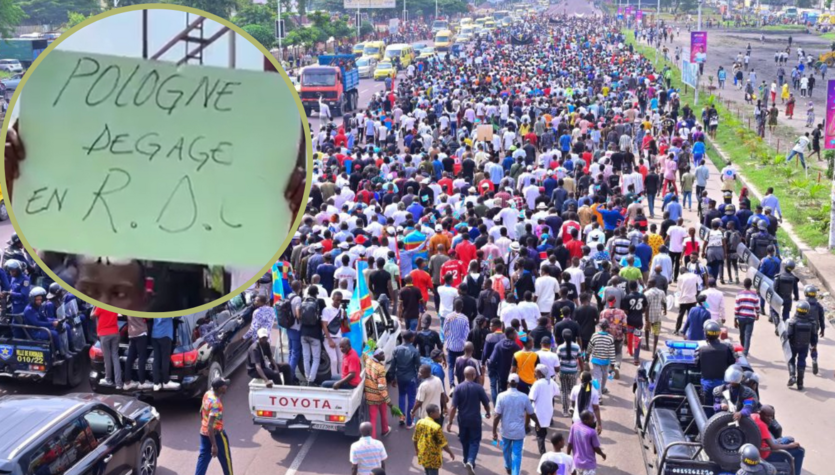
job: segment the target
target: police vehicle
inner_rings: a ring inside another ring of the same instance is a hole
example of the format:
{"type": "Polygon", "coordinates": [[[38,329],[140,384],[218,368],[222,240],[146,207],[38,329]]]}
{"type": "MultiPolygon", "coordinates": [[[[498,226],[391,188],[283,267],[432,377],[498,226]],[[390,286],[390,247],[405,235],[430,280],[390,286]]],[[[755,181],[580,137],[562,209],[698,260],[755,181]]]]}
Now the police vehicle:
{"type": "MultiPolygon", "coordinates": [[[[635,418],[635,429],[639,436],[647,475],[733,475],[739,468],[739,449],[746,443],[760,444],[760,435],[755,423],[749,419],[743,418],[736,424],[730,412],[714,412],[714,408],[703,404],[699,391],[701,375],[696,363],[694,353],[700,342],[692,341],[666,341],[664,347],[658,349],[652,361],[643,363],[633,386],[635,418]]],[[[745,370],[751,371],[750,365],[741,354],[742,348],[736,346],[737,364],[745,370]]],[[[793,475],[789,463],[778,467],[780,475],[793,475]]]]}

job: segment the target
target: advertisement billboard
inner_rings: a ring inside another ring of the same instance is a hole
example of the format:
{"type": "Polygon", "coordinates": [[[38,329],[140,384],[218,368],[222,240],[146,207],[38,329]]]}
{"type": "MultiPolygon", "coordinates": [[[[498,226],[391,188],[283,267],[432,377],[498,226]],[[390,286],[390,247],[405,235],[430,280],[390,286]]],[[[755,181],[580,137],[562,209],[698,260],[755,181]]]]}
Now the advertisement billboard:
{"type": "Polygon", "coordinates": [[[697,80],[698,74],[698,65],[690,62],[683,58],[682,63],[682,82],[694,88],[696,87],[697,80]]]}
{"type": "Polygon", "coordinates": [[[824,126],[825,136],[825,150],[835,150],[835,79],[829,79],[827,86],[826,121],[824,126]]]}
{"type": "Polygon", "coordinates": [[[690,63],[703,63],[706,61],[707,43],[707,31],[691,31],[690,58],[690,63]]]}
{"type": "Polygon", "coordinates": [[[344,9],[360,9],[383,8],[395,8],[395,0],[344,0],[344,9]]]}

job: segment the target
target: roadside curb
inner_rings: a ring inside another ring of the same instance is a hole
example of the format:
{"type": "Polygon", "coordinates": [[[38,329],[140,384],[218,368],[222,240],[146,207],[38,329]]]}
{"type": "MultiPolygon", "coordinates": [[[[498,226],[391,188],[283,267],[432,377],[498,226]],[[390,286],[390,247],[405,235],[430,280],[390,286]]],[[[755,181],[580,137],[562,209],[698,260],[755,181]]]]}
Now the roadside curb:
{"type": "MultiPolygon", "coordinates": [[[[822,283],[830,295],[835,295],[835,256],[827,250],[822,251],[812,248],[797,236],[791,224],[784,221],[780,226],[788,235],[798,249],[800,256],[806,258],[806,264],[822,283]]],[[[757,199],[762,201],[764,195],[745,178],[744,174],[737,170],[737,174],[740,180],[757,199]]],[[[727,164],[731,162],[730,158],[724,151],[719,144],[707,135],[706,140],[710,143],[717,152],[722,160],[727,164]]]]}

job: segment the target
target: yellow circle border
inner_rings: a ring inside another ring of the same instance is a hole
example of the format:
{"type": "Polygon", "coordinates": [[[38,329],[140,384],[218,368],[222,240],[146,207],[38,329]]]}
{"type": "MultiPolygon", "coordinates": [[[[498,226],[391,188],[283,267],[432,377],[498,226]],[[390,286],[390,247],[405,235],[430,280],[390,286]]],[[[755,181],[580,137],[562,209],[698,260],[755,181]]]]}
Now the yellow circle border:
{"type": "MultiPolygon", "coordinates": [[[[140,312],[123,309],[99,302],[80,292],[74,287],[69,285],[54,273],[37,254],[22,233],[15,217],[11,203],[7,207],[9,217],[26,250],[39,266],[52,279],[74,295],[98,307],[123,315],[150,318],[172,318],[201,312],[225,303],[246,290],[271,269],[273,265],[288,247],[299,227],[304,214],[304,206],[308,201],[312,185],[313,169],[312,147],[309,123],[300,99],[287,74],[272,54],[261,44],[240,27],[218,16],[195,8],[168,4],[155,4],[149,3],[112,9],[89,18],[63,33],[43,51],[27,70],[16,89],[9,104],[8,112],[0,130],[0,139],[5,143],[6,135],[17,100],[30,75],[28,73],[36,68],[44,57],[75,32],[98,21],[121,13],[144,10],[171,10],[194,14],[207,18],[229,28],[258,49],[274,66],[292,95],[297,107],[304,135],[306,159],[306,183],[300,209],[284,241],[268,263],[259,272],[240,287],[220,298],[203,305],[182,310],[167,312],[140,312]]],[[[0,167],[0,182],[5,189],[5,167],[0,167]]],[[[264,73],[274,74],[270,70],[264,73]]]]}

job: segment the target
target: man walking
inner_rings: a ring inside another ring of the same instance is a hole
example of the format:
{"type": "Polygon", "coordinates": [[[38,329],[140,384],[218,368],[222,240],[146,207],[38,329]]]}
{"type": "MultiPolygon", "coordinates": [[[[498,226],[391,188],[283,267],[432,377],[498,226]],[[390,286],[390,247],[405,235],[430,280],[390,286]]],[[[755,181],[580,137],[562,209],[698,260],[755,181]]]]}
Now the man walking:
{"type": "Polygon", "coordinates": [[[474,367],[465,367],[464,372],[465,381],[454,388],[451,406],[449,413],[449,420],[446,431],[451,433],[453,420],[458,414],[459,439],[462,445],[463,459],[468,475],[473,475],[477,456],[482,437],[482,425],[480,408],[483,407],[486,414],[485,418],[490,419],[490,405],[488,397],[482,385],[475,382],[477,373],[474,367]]]}
{"type": "Polygon", "coordinates": [[[464,348],[470,327],[468,318],[461,313],[463,309],[464,303],[464,299],[458,299],[454,301],[454,312],[448,315],[443,325],[443,332],[444,342],[447,352],[447,367],[450,387],[455,386],[454,371],[457,358],[464,354],[464,348]]]}
{"type": "Polygon", "coordinates": [[[594,414],[586,410],[581,413],[579,422],[575,422],[571,427],[568,439],[568,454],[573,455],[574,464],[577,475],[595,475],[597,466],[596,454],[601,456],[606,461],[606,456],[600,447],[600,443],[598,433],[595,427],[596,423],[594,414]]]}
{"type": "Polygon", "coordinates": [[[495,417],[493,423],[493,440],[498,441],[499,434],[498,429],[501,422],[502,447],[506,472],[510,475],[519,475],[521,470],[523,442],[525,437],[527,416],[535,421],[535,430],[539,431],[541,427],[528,396],[516,389],[520,382],[519,374],[509,374],[507,391],[500,394],[495,406],[495,417]]]}
{"type": "Polygon", "coordinates": [[[395,348],[393,355],[393,361],[392,368],[394,372],[394,380],[391,384],[398,389],[398,404],[401,411],[404,414],[399,421],[400,426],[406,426],[411,430],[413,422],[410,408],[414,405],[417,388],[417,378],[420,365],[420,355],[414,344],[415,334],[409,330],[405,330],[402,335],[403,343],[395,348]]]}
{"type": "Polygon", "coordinates": [[[220,463],[224,475],[233,475],[230,446],[227,436],[223,428],[223,408],[222,399],[226,392],[229,384],[228,380],[218,377],[211,382],[212,389],[206,392],[203,398],[200,412],[201,416],[200,443],[199,453],[195,475],[206,475],[211,459],[216,457],[220,463]]]}
{"type": "Polygon", "coordinates": [[[418,464],[424,467],[424,471],[425,475],[438,475],[442,464],[442,451],[446,451],[453,462],[455,458],[449,446],[439,421],[441,418],[441,410],[439,406],[435,404],[429,404],[425,409],[426,416],[417,422],[414,433],[412,438],[418,459],[418,464]]]}
{"type": "Polygon", "coordinates": [[[754,323],[759,318],[758,309],[758,297],[757,293],[751,290],[752,282],[751,278],[746,278],[743,282],[744,289],[738,293],[735,299],[734,312],[734,321],[735,327],[739,329],[741,343],[744,349],[743,352],[746,357],[749,355],[754,323]]]}
{"type": "Polygon", "coordinates": [[[372,437],[372,426],[370,422],[362,422],[359,427],[361,438],[350,446],[349,460],[352,465],[352,475],[373,475],[373,470],[379,468],[385,469],[385,461],[387,458],[387,452],[382,442],[372,437]]]}

